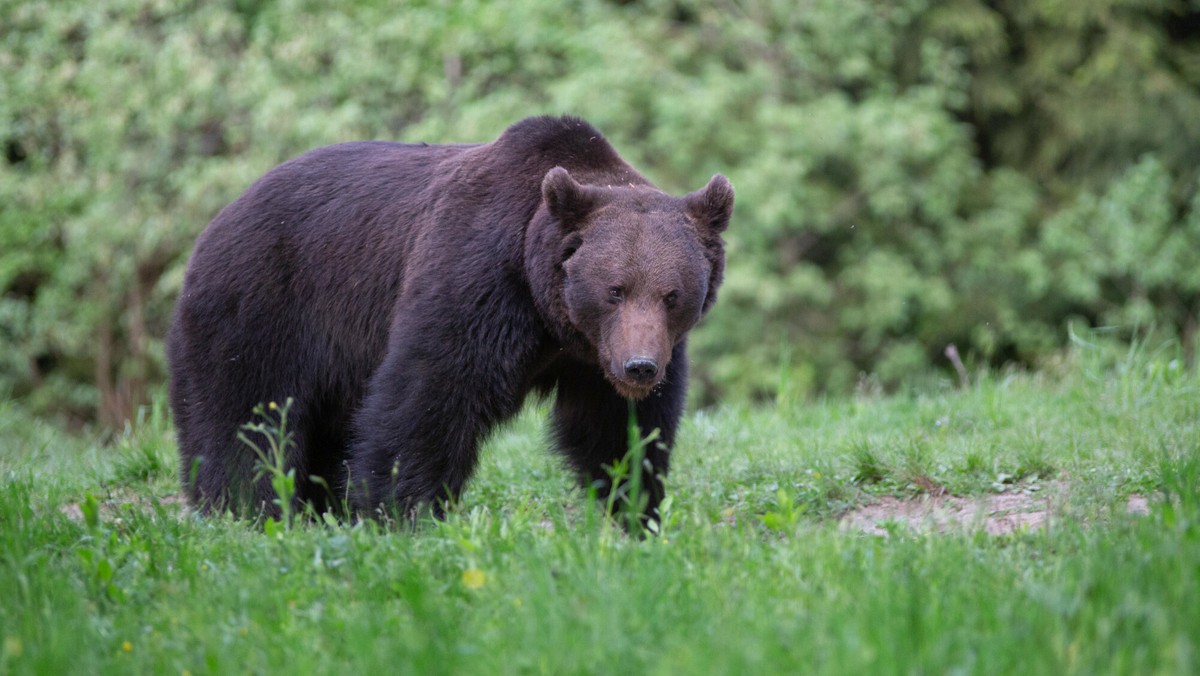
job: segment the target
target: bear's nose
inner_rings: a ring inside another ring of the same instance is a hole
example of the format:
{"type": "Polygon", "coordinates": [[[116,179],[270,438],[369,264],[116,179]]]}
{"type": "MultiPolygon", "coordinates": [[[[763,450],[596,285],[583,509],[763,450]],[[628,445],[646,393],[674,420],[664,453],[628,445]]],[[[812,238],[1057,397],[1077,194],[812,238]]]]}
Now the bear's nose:
{"type": "Polygon", "coordinates": [[[645,357],[633,357],[626,361],[624,365],[626,375],[632,379],[639,382],[645,382],[654,378],[658,370],[657,364],[653,359],[645,357]]]}

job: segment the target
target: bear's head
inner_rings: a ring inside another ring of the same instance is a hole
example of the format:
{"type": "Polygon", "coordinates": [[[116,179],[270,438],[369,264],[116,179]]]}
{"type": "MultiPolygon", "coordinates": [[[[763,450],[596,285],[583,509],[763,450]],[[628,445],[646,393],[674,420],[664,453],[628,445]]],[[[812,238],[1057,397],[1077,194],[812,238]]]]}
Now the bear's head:
{"type": "Polygon", "coordinates": [[[734,202],[734,190],[726,178],[716,174],[703,189],[682,197],[673,197],[646,185],[599,186],[578,183],[564,168],[556,167],[546,174],[541,187],[544,205],[556,224],[561,295],[559,301],[572,330],[584,337],[606,377],[621,396],[638,400],[646,396],[663,380],[673,350],[712,305],[724,272],[724,248],[720,235],[729,224],[734,202]]]}

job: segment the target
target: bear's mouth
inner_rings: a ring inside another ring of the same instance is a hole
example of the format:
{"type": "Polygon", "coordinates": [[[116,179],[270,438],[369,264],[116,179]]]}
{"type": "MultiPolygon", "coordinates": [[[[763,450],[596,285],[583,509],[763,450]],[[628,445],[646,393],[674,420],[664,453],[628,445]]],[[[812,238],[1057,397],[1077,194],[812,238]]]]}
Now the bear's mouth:
{"type": "Polygon", "coordinates": [[[606,368],[604,372],[606,378],[620,396],[626,399],[639,400],[646,398],[661,384],[662,374],[650,381],[636,381],[617,376],[610,370],[606,368]]]}
{"type": "Polygon", "coordinates": [[[666,373],[666,363],[671,357],[658,357],[651,351],[635,351],[632,356],[618,357],[616,353],[602,345],[599,351],[601,368],[605,378],[622,398],[634,400],[643,400],[660,386],[666,373]]]}
{"type": "Polygon", "coordinates": [[[658,383],[643,384],[639,383],[630,383],[610,377],[609,379],[614,388],[620,396],[627,399],[640,400],[646,397],[657,387],[658,383]]]}

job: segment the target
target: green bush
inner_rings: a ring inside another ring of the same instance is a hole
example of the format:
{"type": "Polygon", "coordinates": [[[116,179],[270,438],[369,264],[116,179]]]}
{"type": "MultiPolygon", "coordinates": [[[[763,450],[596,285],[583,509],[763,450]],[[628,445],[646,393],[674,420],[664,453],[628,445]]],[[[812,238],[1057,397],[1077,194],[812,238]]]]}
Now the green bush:
{"type": "Polygon", "coordinates": [[[1176,332],[1191,355],[1200,305],[1200,133],[1200,40],[1194,39],[1200,4],[1133,0],[1063,3],[818,0],[812,3],[659,1],[324,3],[296,0],[169,3],[158,0],[0,2],[0,387],[42,414],[120,424],[164,377],[162,339],[192,240],[217,211],[272,165],[314,146],[366,137],[435,142],[488,140],[526,114],[573,112],[595,122],[633,163],[673,193],[697,188],[717,170],[730,176],[739,191],[724,298],[693,340],[699,401],[723,397],[846,390],[865,376],[891,388],[944,361],[942,350],[954,342],[969,363],[1034,362],[1063,343],[1065,321],[1176,332]]]}

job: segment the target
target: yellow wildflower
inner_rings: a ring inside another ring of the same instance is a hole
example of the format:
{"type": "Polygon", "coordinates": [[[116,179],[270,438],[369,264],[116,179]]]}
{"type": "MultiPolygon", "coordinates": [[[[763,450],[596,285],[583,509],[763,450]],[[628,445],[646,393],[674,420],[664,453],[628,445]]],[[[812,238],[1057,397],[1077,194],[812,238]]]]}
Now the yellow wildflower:
{"type": "Polygon", "coordinates": [[[470,568],[463,571],[462,576],[462,582],[465,587],[472,590],[481,588],[486,583],[486,577],[484,572],[476,568],[470,568]]]}

